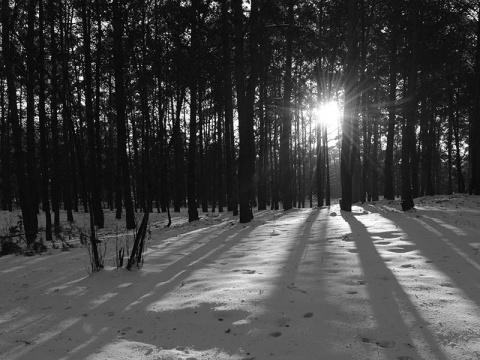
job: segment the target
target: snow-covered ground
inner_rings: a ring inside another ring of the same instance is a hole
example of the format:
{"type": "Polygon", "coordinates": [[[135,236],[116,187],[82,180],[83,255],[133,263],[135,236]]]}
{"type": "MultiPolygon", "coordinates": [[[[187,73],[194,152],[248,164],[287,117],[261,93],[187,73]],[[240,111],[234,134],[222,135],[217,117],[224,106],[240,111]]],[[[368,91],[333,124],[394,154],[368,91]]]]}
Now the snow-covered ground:
{"type": "MultiPolygon", "coordinates": [[[[402,213],[398,202],[383,201],[354,207],[352,214],[341,212],[338,205],[316,209],[296,209],[288,211],[258,211],[251,223],[241,224],[229,214],[201,214],[202,220],[189,224],[185,214],[173,214],[173,226],[165,230],[166,214],[151,214],[150,237],[143,267],[132,271],[114,268],[114,243],[121,237],[123,223],[113,220],[113,214],[107,213],[107,228],[100,233],[108,247],[105,270],[88,275],[88,259],[84,248],[74,248],[67,252],[53,249],[42,255],[28,257],[11,255],[0,258],[0,359],[78,359],[99,360],[146,359],[150,360],[205,359],[286,359],[299,360],[322,359],[480,359],[480,197],[456,195],[417,199],[415,212],[402,213]]],[[[77,215],[79,227],[83,220],[77,215]]]]}

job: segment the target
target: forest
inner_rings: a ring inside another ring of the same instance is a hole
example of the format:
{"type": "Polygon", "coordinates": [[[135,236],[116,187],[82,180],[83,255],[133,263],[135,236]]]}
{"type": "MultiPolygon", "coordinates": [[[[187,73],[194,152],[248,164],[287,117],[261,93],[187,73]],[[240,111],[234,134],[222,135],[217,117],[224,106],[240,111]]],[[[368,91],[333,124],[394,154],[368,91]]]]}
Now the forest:
{"type": "Polygon", "coordinates": [[[104,226],[104,209],[114,210],[118,219],[124,217],[127,229],[135,228],[135,212],[188,212],[189,222],[199,219],[199,212],[234,211],[242,224],[253,219],[252,209],[286,209],[330,205],[331,198],[341,198],[341,210],[350,211],[353,203],[400,197],[403,211],[414,208],[414,199],[426,195],[463,193],[480,194],[480,1],[465,0],[280,0],[220,0],[153,0],[141,1],[60,0],[1,0],[0,109],[0,200],[3,211],[21,210],[26,241],[31,246],[39,236],[38,216],[45,216],[45,240],[51,240],[60,229],[60,210],[66,211],[68,221],[74,221],[74,212],[89,212],[92,232],[104,226]],[[339,111],[321,111],[332,107],[339,111]]]}

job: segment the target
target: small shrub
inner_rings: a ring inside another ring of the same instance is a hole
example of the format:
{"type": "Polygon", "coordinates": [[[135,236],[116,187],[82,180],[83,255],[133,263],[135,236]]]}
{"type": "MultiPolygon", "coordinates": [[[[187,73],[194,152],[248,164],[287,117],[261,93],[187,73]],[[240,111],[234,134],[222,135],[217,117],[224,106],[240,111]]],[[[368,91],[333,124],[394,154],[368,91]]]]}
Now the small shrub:
{"type": "Polygon", "coordinates": [[[3,256],[13,254],[21,254],[23,250],[22,249],[19,245],[10,239],[11,240],[6,240],[2,242],[0,250],[0,256],[3,256]]]}

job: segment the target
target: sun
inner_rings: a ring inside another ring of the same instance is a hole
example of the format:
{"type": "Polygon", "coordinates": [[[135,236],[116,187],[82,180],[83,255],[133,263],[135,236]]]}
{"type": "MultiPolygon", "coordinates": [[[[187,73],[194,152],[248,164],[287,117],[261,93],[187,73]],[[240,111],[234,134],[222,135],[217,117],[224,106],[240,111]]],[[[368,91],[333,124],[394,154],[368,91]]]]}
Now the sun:
{"type": "Polygon", "coordinates": [[[337,128],[339,125],[339,121],[341,117],[341,112],[338,103],[335,101],[328,101],[330,102],[323,103],[317,106],[315,110],[315,115],[317,123],[321,125],[325,126],[329,128],[337,128]]]}

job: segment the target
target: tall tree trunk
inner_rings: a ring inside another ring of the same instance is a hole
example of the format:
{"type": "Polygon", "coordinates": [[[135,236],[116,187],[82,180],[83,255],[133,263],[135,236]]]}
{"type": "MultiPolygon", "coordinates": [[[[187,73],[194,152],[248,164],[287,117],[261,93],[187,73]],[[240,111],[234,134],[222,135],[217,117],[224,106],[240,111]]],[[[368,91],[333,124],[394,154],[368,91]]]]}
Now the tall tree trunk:
{"type": "Polygon", "coordinates": [[[402,210],[405,211],[412,209],[414,207],[412,181],[412,171],[413,153],[415,142],[415,127],[417,100],[416,92],[417,80],[418,23],[418,5],[415,0],[410,0],[411,20],[411,42],[410,47],[411,55],[409,65],[408,86],[407,90],[408,100],[405,105],[405,112],[406,122],[402,139],[402,210]]]}
{"type": "Polygon", "coordinates": [[[126,215],[126,225],[127,229],[136,229],[133,203],[131,194],[130,177],[128,164],[127,145],[126,114],[126,97],[125,92],[123,42],[123,18],[122,3],[118,0],[114,0],[113,5],[113,25],[114,33],[113,37],[114,45],[114,52],[115,94],[116,104],[115,104],[117,120],[117,215],[118,219],[122,210],[121,203],[122,193],[124,202],[126,215]]]}
{"type": "MultiPolygon", "coordinates": [[[[67,213],[67,221],[73,222],[73,208],[72,197],[77,198],[77,192],[72,189],[76,189],[76,177],[72,176],[75,168],[74,140],[70,136],[71,123],[70,104],[69,100],[70,94],[69,66],[68,62],[69,56],[68,33],[67,29],[68,25],[64,18],[64,13],[60,17],[60,42],[62,47],[61,51],[62,55],[62,105],[62,119],[63,141],[63,146],[62,150],[63,156],[63,194],[64,207],[67,213]]],[[[68,13],[68,9],[65,4],[65,9],[61,8],[63,12],[68,13]]]]}
{"type": "MultiPolygon", "coordinates": [[[[45,214],[45,226],[46,240],[49,241],[53,240],[52,233],[52,222],[50,209],[49,192],[49,182],[50,178],[49,173],[49,156],[47,138],[47,119],[45,105],[46,107],[46,95],[45,90],[46,86],[45,69],[45,56],[44,51],[45,47],[44,32],[44,21],[45,15],[43,3],[43,0],[40,0],[39,5],[39,52],[40,50],[38,61],[39,66],[38,70],[39,82],[39,101],[38,105],[39,109],[40,146],[42,183],[42,208],[45,214]]],[[[52,197],[55,190],[52,185],[52,197]]],[[[56,95],[52,90],[52,97],[56,95]]]]}
{"type": "Polygon", "coordinates": [[[342,199],[340,206],[343,211],[351,211],[353,196],[353,178],[355,166],[355,160],[357,156],[357,145],[354,141],[355,137],[355,129],[359,126],[355,123],[358,122],[357,99],[358,67],[358,40],[356,36],[358,4],[356,0],[348,0],[348,9],[347,40],[348,45],[346,63],[345,97],[344,114],[344,119],[342,127],[341,162],[341,177],[342,199]]]}
{"type": "Polygon", "coordinates": [[[217,156],[216,160],[217,162],[217,172],[216,176],[217,180],[217,187],[218,209],[219,214],[224,211],[224,196],[225,198],[224,189],[224,171],[223,140],[223,130],[222,126],[223,120],[223,115],[219,110],[217,121],[216,133],[217,139],[217,144],[216,148],[217,156]]]}
{"type": "Polygon", "coordinates": [[[238,109],[240,146],[239,153],[238,194],[240,206],[240,222],[245,223],[253,220],[252,201],[254,190],[255,158],[254,134],[253,132],[254,118],[254,108],[255,92],[258,75],[258,19],[258,0],[252,0],[251,4],[250,23],[250,76],[245,84],[246,75],[244,51],[243,46],[244,42],[243,35],[243,9],[241,0],[232,0],[234,16],[235,32],[235,71],[237,94],[237,103],[238,109]]]}
{"type": "Polygon", "coordinates": [[[145,7],[143,7],[142,24],[143,35],[142,42],[141,77],[141,107],[143,122],[144,135],[142,143],[143,147],[142,165],[143,176],[144,200],[145,204],[142,204],[145,212],[152,212],[153,188],[151,173],[151,142],[150,140],[152,132],[152,128],[148,98],[148,84],[149,84],[147,68],[147,30],[145,16],[146,18],[145,7]]]}
{"type": "Polygon", "coordinates": [[[228,0],[221,1],[222,17],[222,28],[223,32],[222,37],[223,85],[223,89],[225,112],[225,146],[226,168],[226,184],[227,206],[227,210],[233,212],[236,216],[238,212],[237,183],[235,168],[235,154],[234,139],[233,116],[233,102],[231,60],[231,56],[230,35],[231,29],[228,18],[228,0]]]}
{"type": "Polygon", "coordinates": [[[290,155],[291,151],[290,146],[292,121],[291,106],[292,80],[292,55],[293,41],[294,1],[290,0],[288,6],[286,42],[286,57],[284,79],[284,89],[282,113],[282,122],[280,144],[280,160],[281,182],[281,192],[283,207],[284,210],[288,210],[292,208],[293,204],[293,181],[290,155]]]}
{"type": "MultiPolygon", "coordinates": [[[[36,82],[35,79],[36,72],[35,57],[36,53],[35,48],[35,28],[36,4],[36,0],[29,0],[27,19],[27,45],[27,87],[26,91],[27,95],[26,122],[27,152],[26,161],[28,192],[28,196],[36,214],[38,213],[38,187],[37,183],[38,179],[36,159],[35,121],[35,101],[34,94],[36,82]]],[[[34,227],[39,227],[37,222],[34,227]]],[[[37,215],[33,218],[37,221],[37,215]]]]}
{"type": "Polygon", "coordinates": [[[100,117],[101,75],[102,53],[103,49],[102,38],[102,17],[101,0],[95,0],[96,21],[97,25],[96,42],[95,77],[95,107],[94,114],[96,161],[96,168],[97,180],[96,178],[97,190],[101,197],[103,186],[102,157],[103,149],[103,145],[101,133],[100,117]]]}
{"type": "Polygon", "coordinates": [[[59,148],[58,117],[58,92],[57,54],[58,54],[56,37],[55,20],[57,12],[54,0],[49,0],[48,9],[50,28],[51,67],[51,85],[52,89],[50,106],[51,110],[52,160],[51,189],[52,209],[54,213],[54,224],[55,234],[58,235],[60,230],[60,196],[62,188],[60,158],[61,154],[59,148]]]}
{"type": "Polygon", "coordinates": [[[28,193],[36,212],[38,213],[37,173],[36,158],[35,124],[34,122],[35,114],[35,105],[34,92],[36,83],[35,78],[36,71],[35,60],[35,26],[36,4],[36,0],[29,0],[28,8],[27,41],[27,87],[26,91],[27,95],[26,122],[27,148],[27,154],[26,158],[27,162],[27,173],[28,193]]]}
{"type": "Polygon", "coordinates": [[[85,115],[87,127],[88,157],[88,170],[91,210],[93,213],[94,224],[99,228],[103,228],[104,224],[104,217],[101,200],[101,185],[97,180],[98,167],[97,162],[96,133],[94,120],[93,97],[93,92],[91,48],[91,43],[90,39],[91,31],[90,27],[91,17],[90,0],[82,0],[82,7],[83,36],[84,40],[84,65],[85,76],[84,80],[85,84],[85,115]]]}
{"type": "Polygon", "coordinates": [[[329,154],[328,139],[328,135],[327,128],[325,127],[323,135],[324,152],[325,166],[325,205],[330,207],[331,203],[331,197],[330,170],[330,163],[329,154]]]}
{"type": "Polygon", "coordinates": [[[197,141],[197,98],[198,76],[198,24],[198,1],[193,1],[191,8],[191,36],[190,59],[191,63],[190,76],[190,133],[188,157],[187,186],[188,209],[189,221],[195,221],[199,219],[197,206],[196,193],[196,163],[197,141]]]}
{"type": "MultiPolygon", "coordinates": [[[[474,111],[473,118],[471,122],[470,149],[471,154],[470,159],[471,174],[469,192],[471,194],[480,195],[480,21],[477,21],[477,36],[476,51],[475,74],[475,84],[474,111]]],[[[480,18],[480,1],[477,1],[477,14],[480,18]]]]}
{"type": "MultiPolygon", "coordinates": [[[[325,162],[323,161],[322,140],[322,130],[323,126],[321,124],[317,124],[317,150],[316,173],[317,197],[317,205],[320,207],[324,205],[324,185],[323,181],[324,177],[324,166],[325,162]]],[[[326,127],[324,130],[326,131],[326,127]]]]}
{"type": "Polygon", "coordinates": [[[28,195],[27,184],[25,170],[25,156],[22,145],[22,129],[18,113],[17,104],[17,95],[15,67],[15,50],[11,32],[14,27],[15,17],[10,8],[8,0],[2,0],[2,49],[5,73],[7,81],[8,103],[8,118],[12,129],[14,157],[15,168],[18,186],[18,194],[26,237],[27,243],[30,247],[36,239],[37,233],[37,216],[35,207],[28,195]]]}
{"type": "MultiPolygon", "coordinates": [[[[267,206],[267,143],[266,120],[265,114],[266,88],[267,66],[265,63],[265,57],[262,52],[261,57],[261,69],[259,85],[260,85],[259,94],[259,149],[258,172],[258,210],[266,210],[267,206]]],[[[263,38],[262,43],[263,45],[263,38]]]]}
{"type": "Polygon", "coordinates": [[[454,129],[455,139],[455,160],[457,179],[457,191],[460,193],[466,193],[466,187],[462,169],[462,162],[460,146],[460,142],[459,129],[460,123],[458,111],[458,98],[457,100],[457,109],[455,119],[454,129]]]}
{"type": "Polygon", "coordinates": [[[7,111],[5,101],[5,85],[3,77],[0,81],[0,105],[1,109],[0,118],[1,124],[0,133],[0,137],[1,175],[0,173],[2,188],[2,210],[12,211],[12,200],[11,177],[11,167],[10,144],[10,128],[9,123],[7,120],[7,111]]]}
{"type": "Polygon", "coordinates": [[[389,52],[389,92],[388,115],[387,141],[385,155],[385,166],[384,170],[385,178],[384,198],[390,200],[394,200],[395,196],[393,162],[394,164],[394,141],[395,133],[396,111],[397,71],[397,53],[398,31],[398,11],[396,11],[398,7],[398,0],[393,0],[393,7],[390,18],[391,28],[391,36],[389,40],[390,47],[389,52]]]}

